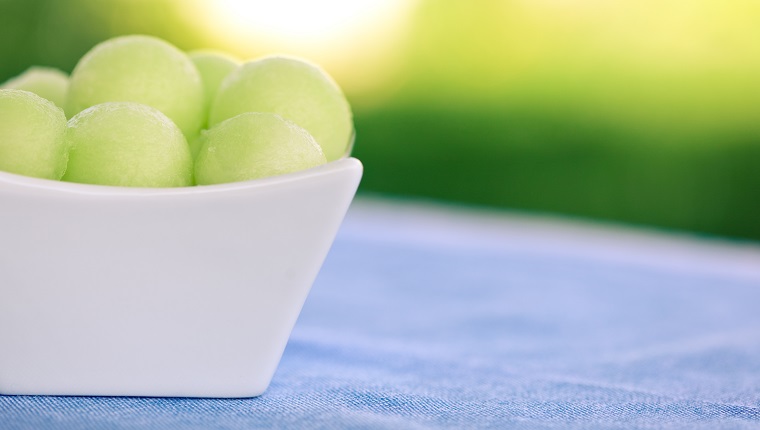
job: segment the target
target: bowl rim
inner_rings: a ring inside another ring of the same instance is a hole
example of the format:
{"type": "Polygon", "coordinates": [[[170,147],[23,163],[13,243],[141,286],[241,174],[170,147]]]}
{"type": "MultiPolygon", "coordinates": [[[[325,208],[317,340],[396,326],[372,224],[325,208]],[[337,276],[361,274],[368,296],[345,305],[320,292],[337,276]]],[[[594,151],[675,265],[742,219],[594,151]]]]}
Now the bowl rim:
{"type": "Polygon", "coordinates": [[[263,178],[237,182],[209,185],[197,185],[185,187],[160,188],[127,187],[76,183],[31,177],[8,172],[0,171],[0,189],[8,186],[69,194],[108,196],[138,196],[142,197],[184,195],[192,195],[224,192],[255,188],[267,188],[277,185],[295,182],[337,171],[357,168],[362,169],[362,164],[358,159],[351,157],[344,157],[312,168],[295,172],[263,178]]]}

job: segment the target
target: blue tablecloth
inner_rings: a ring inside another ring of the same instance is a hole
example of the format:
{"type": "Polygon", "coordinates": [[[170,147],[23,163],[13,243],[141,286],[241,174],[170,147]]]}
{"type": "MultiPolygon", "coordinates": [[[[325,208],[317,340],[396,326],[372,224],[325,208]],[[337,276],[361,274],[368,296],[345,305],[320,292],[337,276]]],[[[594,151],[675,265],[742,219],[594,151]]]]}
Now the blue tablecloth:
{"type": "Polygon", "coordinates": [[[0,429],[158,428],[236,429],[265,428],[557,428],[760,428],[760,245],[506,214],[473,212],[451,207],[359,199],[352,208],[304,308],[270,388],[260,398],[231,400],[213,399],[106,398],[0,396],[0,429]]]}

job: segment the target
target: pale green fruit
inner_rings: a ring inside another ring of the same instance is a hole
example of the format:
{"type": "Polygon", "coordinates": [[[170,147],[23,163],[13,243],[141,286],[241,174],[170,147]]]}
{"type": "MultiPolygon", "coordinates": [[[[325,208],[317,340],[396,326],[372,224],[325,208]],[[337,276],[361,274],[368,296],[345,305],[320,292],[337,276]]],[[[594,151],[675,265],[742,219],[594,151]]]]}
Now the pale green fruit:
{"type": "Polygon", "coordinates": [[[69,84],[69,78],[65,73],[55,68],[41,67],[32,67],[16,77],[9,80],[2,85],[3,88],[16,89],[28,91],[33,93],[52,102],[63,109],[65,103],[65,99],[69,84]]]}
{"type": "Polygon", "coordinates": [[[203,82],[205,98],[204,109],[204,120],[203,127],[206,128],[208,124],[208,113],[212,102],[223,79],[239,66],[239,62],[232,57],[226,54],[213,51],[195,51],[188,53],[188,56],[195,65],[200,73],[203,82]]]}
{"type": "Polygon", "coordinates": [[[205,141],[205,131],[202,131],[200,135],[197,136],[193,139],[189,139],[188,141],[192,157],[195,159],[197,156],[202,146],[205,141]]]}
{"type": "Polygon", "coordinates": [[[326,73],[316,66],[297,59],[282,57],[269,57],[255,61],[246,63],[234,71],[223,81],[211,108],[209,122],[211,126],[244,112],[265,112],[276,113],[306,129],[316,140],[322,148],[329,162],[343,157],[348,150],[353,131],[352,116],[349,104],[337,85],[326,73]]]}
{"type": "Polygon", "coordinates": [[[130,101],[149,105],[159,110],[175,122],[187,137],[196,136],[204,122],[203,115],[204,92],[200,74],[191,60],[181,51],[165,41],[149,36],[134,35],[114,38],[98,44],[83,57],[72,72],[65,111],[71,116],[91,106],[106,102],[130,101]]]}
{"type": "Polygon", "coordinates": [[[0,89],[0,170],[23,175],[41,178],[59,180],[66,170],[67,156],[67,149],[64,137],[66,126],[66,118],[62,110],[51,102],[30,92],[12,89],[0,89]]]}
{"type": "Polygon", "coordinates": [[[243,181],[294,172],[311,168],[326,163],[325,157],[320,147],[307,131],[295,124],[275,114],[265,113],[244,113],[227,120],[202,133],[203,145],[196,160],[195,169],[195,180],[198,185],[203,185],[243,181]]]}
{"type": "Polygon", "coordinates": [[[192,159],[187,142],[179,128],[164,114],[150,106],[129,102],[109,102],[86,109],[69,120],[66,136],[70,148],[68,168],[63,178],[64,181],[92,184],[134,187],[179,187],[192,185],[192,159]]]}

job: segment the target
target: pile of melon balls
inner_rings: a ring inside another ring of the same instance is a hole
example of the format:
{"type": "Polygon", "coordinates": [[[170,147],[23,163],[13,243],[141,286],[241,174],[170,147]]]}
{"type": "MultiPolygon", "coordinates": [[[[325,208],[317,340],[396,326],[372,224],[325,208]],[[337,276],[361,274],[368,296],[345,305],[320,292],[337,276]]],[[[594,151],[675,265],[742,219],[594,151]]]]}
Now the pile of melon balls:
{"type": "Polygon", "coordinates": [[[353,126],[350,106],[334,81],[319,67],[296,58],[276,56],[243,63],[223,54],[203,51],[187,54],[165,41],[150,36],[132,35],[107,40],[94,47],[78,62],[70,77],[55,69],[33,68],[2,85],[0,92],[0,170],[21,175],[79,183],[131,187],[178,187],[215,184],[250,180],[308,169],[346,156],[352,143],[353,126]]]}

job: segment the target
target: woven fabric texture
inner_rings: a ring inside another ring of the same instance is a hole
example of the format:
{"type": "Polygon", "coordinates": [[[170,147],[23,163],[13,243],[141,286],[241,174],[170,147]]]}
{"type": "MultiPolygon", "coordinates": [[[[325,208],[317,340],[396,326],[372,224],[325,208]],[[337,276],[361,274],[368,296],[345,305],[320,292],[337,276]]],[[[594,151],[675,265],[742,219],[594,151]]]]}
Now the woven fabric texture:
{"type": "Polygon", "coordinates": [[[262,397],[247,399],[203,399],[0,396],[0,429],[138,429],[161,428],[222,429],[290,428],[337,429],[345,428],[412,429],[466,428],[737,429],[760,429],[760,245],[509,214],[476,212],[457,208],[361,199],[352,208],[305,305],[270,388],[262,397]]]}

